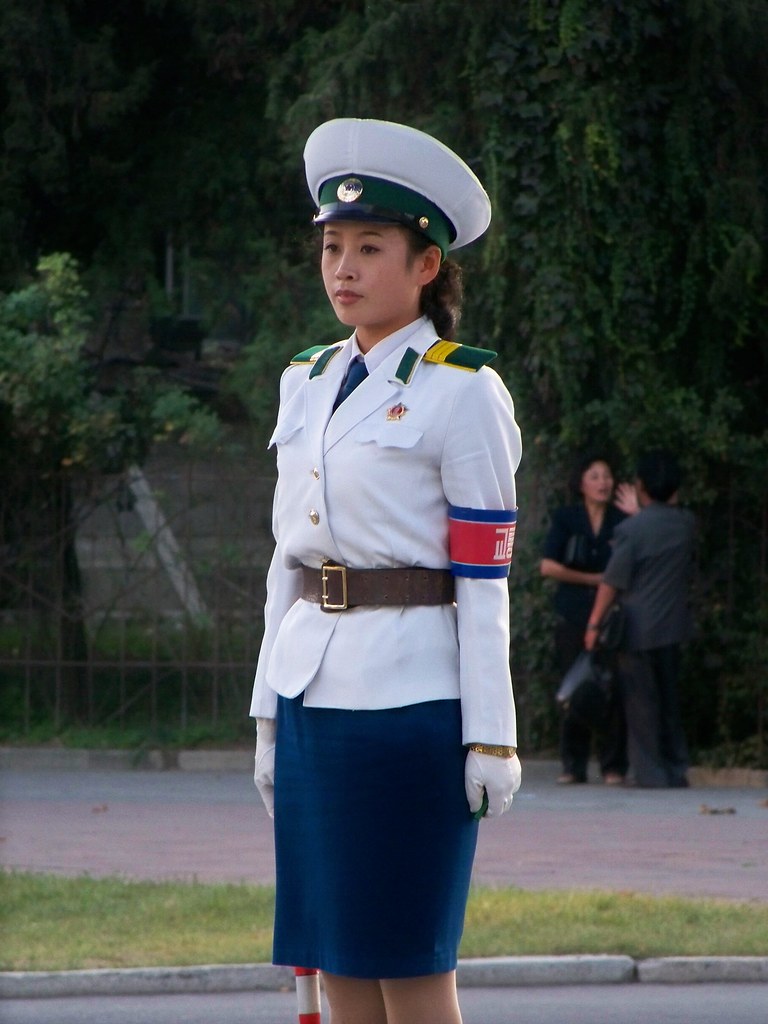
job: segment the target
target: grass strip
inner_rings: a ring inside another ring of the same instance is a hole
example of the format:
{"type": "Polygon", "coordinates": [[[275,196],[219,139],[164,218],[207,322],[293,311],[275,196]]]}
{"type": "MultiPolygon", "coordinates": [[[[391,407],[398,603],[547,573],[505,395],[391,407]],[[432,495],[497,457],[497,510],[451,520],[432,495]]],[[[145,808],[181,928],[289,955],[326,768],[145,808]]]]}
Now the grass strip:
{"type": "MultiPolygon", "coordinates": [[[[0,874],[0,902],[3,930],[1,970],[57,970],[268,962],[270,958],[274,889],[247,885],[128,881],[117,878],[72,878],[16,872],[0,874]]],[[[768,905],[623,893],[476,888],[470,896],[461,957],[616,953],[638,958],[669,955],[765,955],[768,930],[768,905]]]]}

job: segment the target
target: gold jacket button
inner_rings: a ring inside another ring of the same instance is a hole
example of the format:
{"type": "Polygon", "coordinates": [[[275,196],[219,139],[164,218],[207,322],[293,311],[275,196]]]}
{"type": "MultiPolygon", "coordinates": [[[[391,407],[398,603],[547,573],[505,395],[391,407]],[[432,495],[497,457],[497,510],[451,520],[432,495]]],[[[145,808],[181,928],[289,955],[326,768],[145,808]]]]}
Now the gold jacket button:
{"type": "Polygon", "coordinates": [[[309,519],[313,525],[318,525],[320,520],[320,516],[317,510],[311,509],[309,512],[309,519]]]}

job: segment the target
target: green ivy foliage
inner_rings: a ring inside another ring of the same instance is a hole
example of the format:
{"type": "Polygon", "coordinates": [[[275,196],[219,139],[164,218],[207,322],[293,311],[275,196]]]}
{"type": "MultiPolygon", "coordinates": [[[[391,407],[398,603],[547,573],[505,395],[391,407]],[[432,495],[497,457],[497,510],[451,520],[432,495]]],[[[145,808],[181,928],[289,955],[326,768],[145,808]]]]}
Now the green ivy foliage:
{"type": "MultiPolygon", "coordinates": [[[[729,40],[721,18],[692,20],[683,5],[611,3],[536,5],[536,19],[498,34],[483,75],[486,112],[506,146],[507,161],[499,195],[505,249],[513,254],[515,292],[507,289],[494,310],[490,330],[498,335],[510,314],[521,327],[526,387],[533,417],[560,421],[560,439],[573,447],[591,436],[618,440],[627,458],[641,446],[675,438],[692,470],[700,470],[702,458],[721,458],[731,427],[746,423],[751,434],[758,406],[746,407],[739,363],[731,375],[728,352],[739,354],[760,337],[764,304],[766,219],[757,166],[767,138],[748,139],[734,125],[760,122],[760,103],[754,103],[746,31],[729,40]]],[[[760,78],[757,52],[751,70],[760,78]]]]}
{"type": "Polygon", "coordinates": [[[14,479],[13,466],[46,479],[68,473],[119,471],[133,462],[142,462],[153,439],[182,436],[191,444],[212,444],[218,438],[219,426],[215,416],[179,389],[166,386],[150,369],[139,373],[126,388],[100,391],[94,369],[82,356],[88,328],[87,293],[82,285],[77,264],[69,254],[53,254],[40,259],[36,278],[23,288],[0,297],[0,417],[4,427],[0,441],[0,463],[6,467],[6,481],[14,479]]]}
{"type": "Polygon", "coordinates": [[[700,632],[690,658],[685,700],[695,741],[706,746],[765,732],[766,508],[768,449],[767,222],[765,168],[768,164],[768,7],[720,0],[601,0],[531,0],[526,4],[380,0],[354,11],[331,31],[300,34],[270,84],[270,112],[279,112],[295,146],[317,122],[332,116],[372,116],[402,120],[432,132],[463,154],[478,171],[494,200],[494,219],[485,242],[459,257],[468,272],[468,302],[462,337],[498,348],[500,366],[516,399],[526,445],[520,492],[520,552],[513,584],[513,651],[531,739],[539,744],[546,733],[548,686],[555,684],[544,639],[550,626],[536,571],[536,555],[551,504],[564,498],[566,470],[576,450],[598,444],[617,453],[622,475],[630,476],[639,450],[664,444],[677,450],[688,474],[684,497],[699,515],[701,537],[697,608],[700,632]]]}
{"type": "Polygon", "coordinates": [[[518,563],[513,581],[513,653],[530,741],[542,746],[551,725],[548,594],[537,574],[537,554],[550,505],[564,499],[566,471],[576,450],[598,444],[616,451],[622,475],[630,475],[639,450],[662,443],[676,448],[688,473],[684,497],[699,516],[698,637],[689,654],[685,693],[691,734],[697,746],[738,744],[749,737],[764,751],[766,696],[768,387],[767,274],[768,6],[755,0],[402,0],[221,0],[148,0],[98,5],[71,0],[8,0],[0,9],[0,97],[4,126],[0,182],[0,273],[15,280],[43,251],[66,250],[79,256],[88,274],[120,280],[127,268],[150,268],[159,239],[192,240],[210,304],[226,293],[247,308],[252,344],[232,383],[267,434],[280,368],[293,351],[334,336],[312,254],[304,251],[311,210],[302,179],[301,150],[309,130],[334,115],[401,120],[431,132],[461,153],[487,185],[495,210],[486,240],[459,254],[468,285],[460,340],[496,348],[524,433],[518,563]]]}
{"type": "MultiPolygon", "coordinates": [[[[65,661],[84,662],[87,653],[80,573],[74,540],[80,508],[92,482],[105,473],[115,473],[143,460],[154,438],[176,437],[191,445],[213,445],[220,435],[216,417],[185,393],[167,385],[151,370],[136,373],[127,385],[101,389],[95,368],[82,354],[89,326],[87,293],[81,282],[79,268],[71,255],[58,253],[41,258],[35,276],[20,288],[0,296],[0,470],[4,482],[0,497],[0,518],[3,528],[3,567],[6,581],[1,604],[14,608],[35,606],[51,647],[65,661]]],[[[64,666],[58,711],[74,719],[87,714],[88,703],[86,674],[64,666]]]]}

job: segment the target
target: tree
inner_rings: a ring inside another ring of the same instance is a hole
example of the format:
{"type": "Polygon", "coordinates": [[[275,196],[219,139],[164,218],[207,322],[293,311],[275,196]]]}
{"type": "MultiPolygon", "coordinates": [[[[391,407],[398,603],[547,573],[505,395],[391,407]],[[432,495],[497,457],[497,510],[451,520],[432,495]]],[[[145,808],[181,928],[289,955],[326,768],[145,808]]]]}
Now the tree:
{"type": "Polygon", "coordinates": [[[747,2],[635,0],[532,0],[528,4],[461,4],[452,0],[390,1],[351,13],[329,33],[300,35],[274,76],[270,107],[284,112],[287,131],[299,138],[326,116],[385,116],[422,126],[468,156],[493,195],[494,217],[486,244],[460,258],[474,278],[462,336],[499,348],[500,366],[515,394],[527,444],[522,477],[520,574],[513,574],[515,646],[523,699],[545,711],[541,592],[532,587],[537,537],[574,449],[596,441],[615,450],[627,474],[639,449],[665,443],[678,449],[688,474],[686,499],[695,506],[701,525],[699,616],[701,632],[689,669],[692,734],[698,746],[755,735],[764,750],[768,610],[765,466],[768,460],[768,387],[766,167],[768,163],[768,8],[747,2]],[[415,38],[424,46],[420,62],[408,58],[415,38]]]}
{"type": "Polygon", "coordinates": [[[209,312],[226,295],[238,301],[250,345],[233,381],[265,430],[274,410],[276,373],[293,350],[337,336],[304,241],[312,212],[301,175],[301,151],[309,131],[329,116],[369,116],[405,121],[433,133],[464,155],[490,189],[495,212],[487,240],[459,255],[470,283],[461,339],[499,349],[498,365],[515,395],[525,439],[517,568],[513,578],[515,663],[529,743],[542,741],[552,717],[547,657],[547,594],[533,583],[539,536],[574,449],[597,439],[615,450],[627,474],[639,449],[673,440],[686,465],[687,493],[701,523],[700,637],[693,649],[688,697],[693,738],[699,747],[755,735],[764,748],[768,536],[765,482],[768,393],[766,173],[768,162],[768,8],[751,0],[531,0],[527,2],[447,0],[224,0],[214,5],[187,0],[119,0],[107,7],[74,0],[8,0],[0,12],[0,102],[6,127],[0,173],[0,270],[12,288],[40,251],[67,250],[82,258],[86,280],[111,288],[131,270],[152,278],[156,251],[168,234],[191,246],[209,312]]]}
{"type": "MultiPolygon", "coordinates": [[[[81,284],[76,263],[70,255],[57,254],[41,259],[36,279],[23,288],[0,297],[0,470],[4,481],[0,509],[4,541],[0,566],[5,602],[35,609],[42,627],[64,664],[85,662],[86,654],[79,571],[75,551],[75,489],[81,492],[100,474],[117,472],[144,459],[154,437],[183,434],[190,443],[211,443],[219,436],[216,417],[180,391],[166,386],[155,372],[144,370],[108,394],[98,389],[94,368],[82,357],[87,328],[87,295],[81,284]]],[[[66,672],[62,713],[77,718],[84,710],[80,671],[74,667],[66,672]]]]}
{"type": "Polygon", "coordinates": [[[7,0],[0,10],[0,106],[4,127],[0,168],[0,287],[14,287],[17,273],[32,271],[40,252],[71,251],[89,275],[96,268],[113,288],[129,273],[153,274],[167,236],[216,258],[217,281],[247,260],[249,240],[280,230],[295,217],[299,188],[286,186],[279,120],[264,117],[268,76],[298,27],[309,32],[315,23],[332,24],[336,3],[230,0],[204,5],[192,0],[118,0],[106,6],[74,0],[7,0]]]}

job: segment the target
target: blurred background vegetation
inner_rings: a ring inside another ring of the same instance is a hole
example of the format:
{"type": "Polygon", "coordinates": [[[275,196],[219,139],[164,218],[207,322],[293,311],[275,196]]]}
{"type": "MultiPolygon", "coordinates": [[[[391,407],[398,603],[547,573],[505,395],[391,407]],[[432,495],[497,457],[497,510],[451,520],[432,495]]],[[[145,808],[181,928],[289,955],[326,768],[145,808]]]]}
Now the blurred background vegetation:
{"type": "Polygon", "coordinates": [[[630,477],[638,450],[661,444],[675,448],[687,470],[684,498],[698,516],[697,635],[687,654],[683,684],[687,731],[699,761],[766,766],[768,491],[768,6],[760,0],[237,0],[115,0],[107,6],[78,0],[6,0],[0,11],[0,468],[0,662],[7,738],[56,736],[82,722],[157,737],[243,733],[252,665],[258,645],[272,468],[265,456],[281,369],[293,352],[343,335],[327,309],[317,273],[301,154],[307,133],[327,117],[358,116],[402,120],[442,138],[469,161],[491,193],[495,212],[488,237],[460,255],[469,292],[459,340],[498,350],[497,367],[514,395],[526,446],[519,484],[520,523],[512,578],[512,663],[525,749],[544,752],[554,737],[550,593],[538,574],[538,552],[550,507],[564,499],[567,472],[577,451],[597,444],[613,453],[622,477],[630,477]],[[123,590],[93,597],[83,563],[120,525],[123,590]],[[166,600],[151,583],[136,603],[124,597],[148,556],[176,587],[166,600]],[[223,533],[213,510],[226,494],[226,529],[242,512],[239,531],[223,533]]]}

